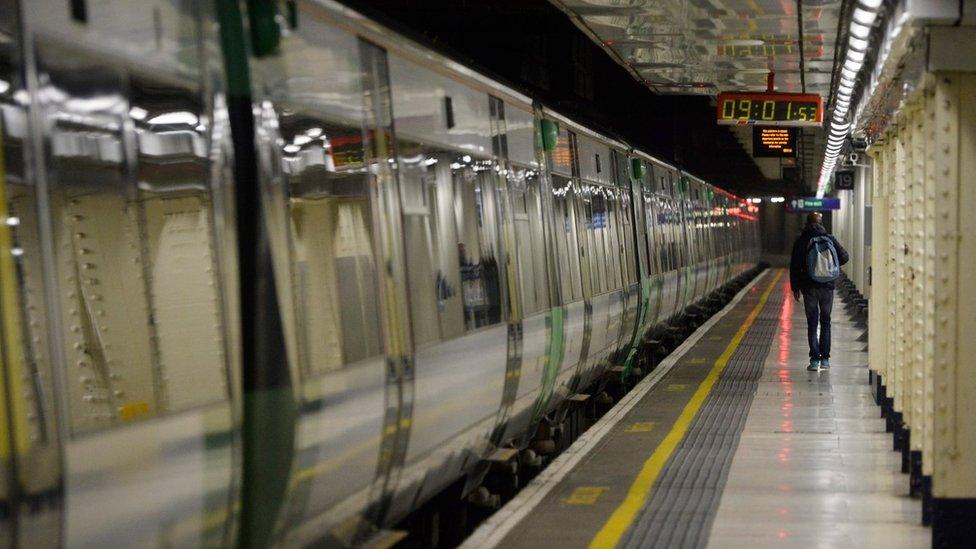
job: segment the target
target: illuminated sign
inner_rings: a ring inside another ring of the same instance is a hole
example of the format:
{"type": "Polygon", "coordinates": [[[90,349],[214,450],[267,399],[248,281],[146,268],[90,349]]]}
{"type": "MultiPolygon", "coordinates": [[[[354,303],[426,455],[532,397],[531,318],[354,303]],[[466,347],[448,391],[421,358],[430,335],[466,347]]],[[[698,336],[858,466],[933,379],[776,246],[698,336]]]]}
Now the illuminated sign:
{"type": "Polygon", "coordinates": [[[724,125],[740,125],[759,124],[769,126],[821,126],[823,119],[823,100],[818,94],[747,93],[724,92],[719,94],[717,101],[717,123],[724,125]]]}
{"type": "Polygon", "coordinates": [[[796,155],[797,129],[789,127],[773,127],[753,126],[753,156],[757,158],[794,158],[796,155]]]}
{"type": "Polygon", "coordinates": [[[792,211],[797,212],[806,212],[830,210],[836,210],[840,209],[840,199],[832,197],[826,197],[822,198],[797,198],[786,202],[787,208],[792,211]]]}

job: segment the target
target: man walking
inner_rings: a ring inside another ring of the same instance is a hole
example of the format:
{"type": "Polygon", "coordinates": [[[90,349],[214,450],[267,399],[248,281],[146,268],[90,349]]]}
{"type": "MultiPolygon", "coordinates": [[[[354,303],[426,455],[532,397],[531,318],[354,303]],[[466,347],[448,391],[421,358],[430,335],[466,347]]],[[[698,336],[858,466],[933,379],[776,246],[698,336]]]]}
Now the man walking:
{"type": "Polygon", "coordinates": [[[793,246],[790,269],[790,281],[794,299],[798,302],[802,293],[807,323],[810,362],[807,371],[829,370],[830,366],[829,360],[831,343],[830,320],[836,278],[840,275],[839,267],[847,263],[849,259],[848,253],[833,236],[828,233],[822,223],[822,214],[814,212],[807,215],[807,225],[793,246]],[[820,330],[818,339],[818,323],[820,330]]]}

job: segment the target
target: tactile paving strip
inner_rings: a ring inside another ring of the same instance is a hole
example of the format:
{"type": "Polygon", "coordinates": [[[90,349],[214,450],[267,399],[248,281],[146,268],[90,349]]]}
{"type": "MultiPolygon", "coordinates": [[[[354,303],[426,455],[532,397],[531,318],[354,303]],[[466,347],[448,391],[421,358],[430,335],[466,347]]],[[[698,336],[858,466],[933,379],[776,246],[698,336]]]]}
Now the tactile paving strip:
{"type": "Polygon", "coordinates": [[[733,354],[681,443],[672,455],[654,486],[650,499],[620,543],[620,547],[705,547],[740,437],[763,371],[763,364],[773,342],[779,320],[779,312],[786,293],[781,286],[771,296],[733,354]]]}

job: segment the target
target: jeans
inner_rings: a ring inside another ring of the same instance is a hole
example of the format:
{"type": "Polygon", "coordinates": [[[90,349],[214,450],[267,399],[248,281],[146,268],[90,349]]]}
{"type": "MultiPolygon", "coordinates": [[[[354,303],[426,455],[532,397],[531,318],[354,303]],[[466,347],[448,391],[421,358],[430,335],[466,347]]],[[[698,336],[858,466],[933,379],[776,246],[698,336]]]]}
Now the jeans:
{"type": "Polygon", "coordinates": [[[802,290],[805,311],[807,320],[808,342],[810,350],[809,355],[811,359],[829,359],[831,342],[830,321],[834,291],[832,288],[814,287],[802,290]],[[820,328],[818,340],[818,322],[820,328]]]}

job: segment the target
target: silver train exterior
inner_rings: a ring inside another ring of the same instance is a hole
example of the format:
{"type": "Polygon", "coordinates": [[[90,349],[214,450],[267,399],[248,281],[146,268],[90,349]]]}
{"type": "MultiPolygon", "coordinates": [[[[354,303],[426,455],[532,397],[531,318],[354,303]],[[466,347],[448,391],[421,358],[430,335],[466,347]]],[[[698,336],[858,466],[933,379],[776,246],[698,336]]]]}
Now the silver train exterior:
{"type": "Polygon", "coordinates": [[[409,41],[332,1],[298,1],[272,53],[247,56],[256,159],[284,346],[276,364],[287,383],[275,390],[281,405],[249,411],[242,376],[239,254],[227,83],[241,76],[227,71],[220,33],[229,24],[227,2],[0,0],[0,95],[3,169],[0,173],[0,361],[0,545],[124,546],[354,543],[397,521],[461,478],[476,486],[487,456],[501,447],[525,448],[538,423],[617,364],[632,369],[639,346],[653,331],[756,263],[758,226],[747,203],[657,159],[575,123],[527,97],[409,41]],[[242,466],[244,447],[269,449],[269,466],[248,478],[242,466]]]}

